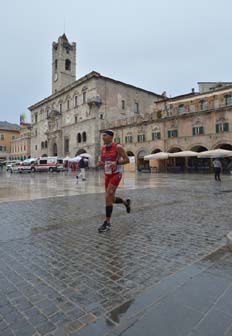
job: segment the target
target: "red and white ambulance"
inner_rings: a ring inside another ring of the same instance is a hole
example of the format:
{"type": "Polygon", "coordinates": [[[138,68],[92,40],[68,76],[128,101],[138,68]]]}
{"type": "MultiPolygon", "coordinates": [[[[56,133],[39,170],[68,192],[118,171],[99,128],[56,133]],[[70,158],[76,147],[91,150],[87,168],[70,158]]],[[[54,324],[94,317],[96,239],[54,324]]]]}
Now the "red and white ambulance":
{"type": "Polygon", "coordinates": [[[31,166],[31,172],[35,172],[39,171],[41,172],[45,171],[54,172],[54,171],[59,172],[64,170],[64,163],[62,158],[56,157],[39,157],[31,166]]]}
{"type": "Polygon", "coordinates": [[[25,172],[31,172],[32,165],[36,162],[36,158],[29,158],[31,159],[27,159],[22,162],[21,163],[17,165],[17,168],[18,172],[22,173],[25,172]]]}

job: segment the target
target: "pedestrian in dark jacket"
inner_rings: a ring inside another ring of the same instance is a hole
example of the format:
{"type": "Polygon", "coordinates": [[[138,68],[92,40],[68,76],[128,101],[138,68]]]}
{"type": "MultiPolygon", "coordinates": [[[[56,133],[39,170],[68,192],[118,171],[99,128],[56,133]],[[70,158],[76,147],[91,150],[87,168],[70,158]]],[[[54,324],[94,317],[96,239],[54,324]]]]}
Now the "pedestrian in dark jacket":
{"type": "Polygon", "coordinates": [[[76,176],[77,179],[81,177],[82,177],[83,182],[85,179],[86,181],[85,170],[86,164],[85,160],[86,160],[83,156],[80,161],[78,163],[80,170],[80,174],[76,176]]]}

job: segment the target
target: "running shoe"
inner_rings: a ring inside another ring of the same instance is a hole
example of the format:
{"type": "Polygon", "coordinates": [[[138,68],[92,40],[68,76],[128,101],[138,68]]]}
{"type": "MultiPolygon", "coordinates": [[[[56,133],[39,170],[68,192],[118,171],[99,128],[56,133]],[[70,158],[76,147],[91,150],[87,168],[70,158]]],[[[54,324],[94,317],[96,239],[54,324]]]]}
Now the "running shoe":
{"type": "Polygon", "coordinates": [[[108,224],[105,220],[104,223],[98,228],[98,232],[100,233],[105,232],[110,230],[110,226],[111,226],[109,222],[108,224]]]}
{"type": "Polygon", "coordinates": [[[126,208],[127,213],[130,213],[131,211],[131,201],[132,200],[128,199],[127,198],[125,206],[126,208]]]}

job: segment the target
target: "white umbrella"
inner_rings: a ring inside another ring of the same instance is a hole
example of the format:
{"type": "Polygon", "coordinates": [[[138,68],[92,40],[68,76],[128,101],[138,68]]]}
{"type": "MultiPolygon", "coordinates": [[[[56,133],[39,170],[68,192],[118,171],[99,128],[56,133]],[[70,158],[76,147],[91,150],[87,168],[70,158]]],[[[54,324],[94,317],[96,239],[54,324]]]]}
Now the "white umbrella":
{"type": "Polygon", "coordinates": [[[169,153],[163,152],[159,152],[157,153],[144,156],[144,160],[156,160],[154,159],[159,160],[168,159],[169,155],[169,153]]]}
{"type": "Polygon", "coordinates": [[[181,152],[171,153],[170,152],[169,157],[193,157],[198,155],[198,153],[193,151],[179,151],[181,152]]]}
{"type": "Polygon", "coordinates": [[[80,156],[86,158],[91,158],[91,155],[87,153],[83,153],[78,156],[80,156]]]}
{"type": "Polygon", "coordinates": [[[68,162],[79,162],[81,160],[81,156],[77,156],[68,160],[70,161],[68,162]]]}
{"type": "Polygon", "coordinates": [[[221,149],[214,149],[216,150],[211,150],[198,153],[197,157],[200,158],[216,158],[227,157],[232,156],[232,151],[221,149]]]}

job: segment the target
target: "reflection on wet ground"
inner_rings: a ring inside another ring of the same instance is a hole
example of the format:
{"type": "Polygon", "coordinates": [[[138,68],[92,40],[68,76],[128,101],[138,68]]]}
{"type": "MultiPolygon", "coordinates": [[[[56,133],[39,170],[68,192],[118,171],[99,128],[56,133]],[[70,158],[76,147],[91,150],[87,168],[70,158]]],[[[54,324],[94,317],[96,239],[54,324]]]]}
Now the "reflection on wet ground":
{"type": "MultiPolygon", "coordinates": [[[[29,173],[21,174],[12,174],[5,172],[0,172],[0,202],[4,202],[20,200],[25,200],[38,199],[52,197],[60,197],[104,192],[103,183],[103,176],[102,171],[89,171],[87,174],[87,181],[76,181],[76,172],[48,173],[39,173],[33,174],[29,173]]],[[[123,177],[119,189],[126,190],[131,190],[141,188],[154,188],[161,187],[163,188],[171,184],[173,188],[177,187],[180,193],[182,190],[186,191],[186,187],[188,187],[190,192],[195,190],[197,182],[197,190],[199,194],[207,192],[204,188],[204,184],[208,184],[209,181],[214,182],[212,179],[212,175],[181,175],[138,173],[126,172],[123,177]]],[[[221,192],[228,193],[232,191],[222,181],[222,184],[217,183],[213,183],[211,191],[216,193],[221,192]]],[[[226,181],[232,181],[232,176],[225,176],[226,181]]]]}
{"type": "Polygon", "coordinates": [[[133,206],[131,214],[127,214],[123,206],[115,205],[112,220],[112,231],[99,235],[97,229],[104,219],[104,193],[102,177],[98,172],[89,174],[87,181],[76,182],[75,175],[66,173],[58,174],[0,174],[0,230],[0,303],[0,326],[3,318],[5,330],[12,331],[17,334],[17,330],[24,328],[24,335],[84,335],[85,326],[95,321],[91,335],[97,336],[97,328],[102,332],[116,323],[120,323],[123,315],[131,309],[137,297],[147,289],[180,270],[223,245],[225,241],[224,235],[231,230],[231,211],[232,201],[228,190],[232,190],[232,177],[223,175],[223,182],[219,184],[213,180],[213,176],[201,175],[186,175],[126,174],[118,192],[123,197],[131,197],[133,206]],[[20,326],[13,320],[16,315],[20,318],[20,326]]]}

